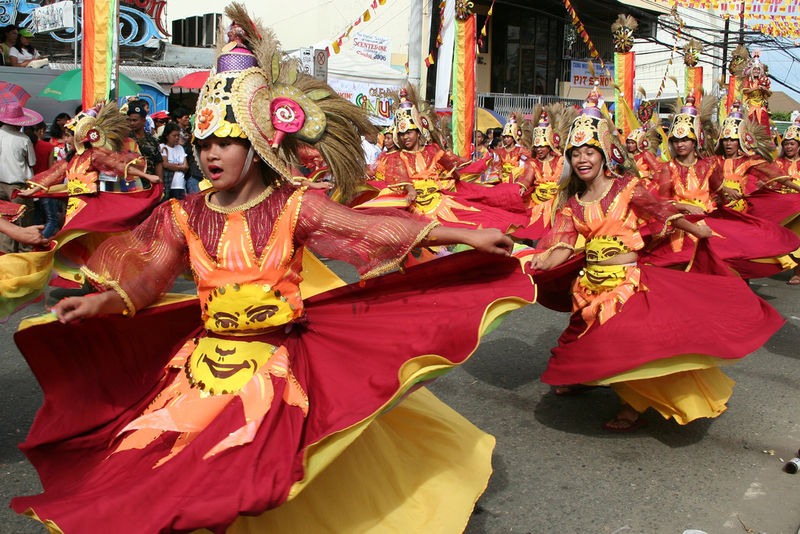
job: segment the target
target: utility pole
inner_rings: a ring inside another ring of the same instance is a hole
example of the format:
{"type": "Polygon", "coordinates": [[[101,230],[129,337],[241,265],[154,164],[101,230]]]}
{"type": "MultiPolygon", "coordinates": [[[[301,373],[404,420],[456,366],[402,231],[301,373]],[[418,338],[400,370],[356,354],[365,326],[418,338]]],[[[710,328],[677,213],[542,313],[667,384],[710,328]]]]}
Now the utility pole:
{"type": "Polygon", "coordinates": [[[740,15],[739,41],[739,45],[744,45],[744,19],[746,0],[742,0],[740,15]]]}

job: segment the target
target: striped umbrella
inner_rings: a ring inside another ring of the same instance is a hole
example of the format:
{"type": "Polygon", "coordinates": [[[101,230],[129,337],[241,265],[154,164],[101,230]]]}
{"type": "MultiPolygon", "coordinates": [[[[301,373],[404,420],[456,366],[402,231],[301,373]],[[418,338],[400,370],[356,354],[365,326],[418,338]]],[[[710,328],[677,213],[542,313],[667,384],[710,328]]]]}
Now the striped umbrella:
{"type": "Polygon", "coordinates": [[[0,81],[0,105],[4,105],[10,103],[17,102],[21,105],[25,104],[31,95],[21,87],[15,84],[3,81],[0,81]]]}

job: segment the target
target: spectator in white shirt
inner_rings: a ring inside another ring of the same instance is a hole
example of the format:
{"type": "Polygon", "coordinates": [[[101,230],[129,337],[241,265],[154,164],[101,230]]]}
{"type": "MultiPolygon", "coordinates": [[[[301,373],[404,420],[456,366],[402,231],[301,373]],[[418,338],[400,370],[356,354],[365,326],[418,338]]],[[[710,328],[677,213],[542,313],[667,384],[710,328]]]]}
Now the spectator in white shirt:
{"type": "MultiPolygon", "coordinates": [[[[32,199],[19,197],[12,199],[13,191],[26,188],[26,183],[33,175],[32,168],[36,163],[34,147],[29,137],[20,131],[20,127],[34,125],[42,121],[42,116],[36,112],[22,107],[19,103],[14,102],[0,107],[0,199],[26,205],[26,213],[21,222],[24,227],[30,224],[32,213],[32,199]]],[[[4,234],[0,234],[0,252],[16,252],[20,250],[19,245],[9,237],[4,234]]]]}
{"type": "Polygon", "coordinates": [[[184,199],[186,194],[186,182],[185,175],[189,168],[186,153],[181,142],[181,128],[176,122],[170,122],[165,125],[161,138],[160,151],[163,157],[164,181],[169,187],[169,198],[184,199]],[[170,172],[172,175],[171,180],[169,176],[170,172]]]}
{"type": "Polygon", "coordinates": [[[23,28],[18,31],[17,41],[14,46],[10,49],[9,54],[11,66],[24,67],[30,66],[31,62],[40,57],[39,52],[32,46],[31,42],[34,35],[30,30],[23,28]]]}

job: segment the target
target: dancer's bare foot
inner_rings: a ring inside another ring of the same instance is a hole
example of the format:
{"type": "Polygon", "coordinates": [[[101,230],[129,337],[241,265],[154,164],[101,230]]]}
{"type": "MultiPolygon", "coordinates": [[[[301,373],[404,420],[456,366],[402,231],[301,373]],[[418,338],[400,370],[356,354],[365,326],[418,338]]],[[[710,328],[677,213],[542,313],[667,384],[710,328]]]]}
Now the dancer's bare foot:
{"type": "Polygon", "coordinates": [[[602,425],[605,430],[612,432],[623,433],[632,432],[646,425],[647,421],[641,418],[640,414],[629,405],[623,404],[615,417],[602,425]]]}

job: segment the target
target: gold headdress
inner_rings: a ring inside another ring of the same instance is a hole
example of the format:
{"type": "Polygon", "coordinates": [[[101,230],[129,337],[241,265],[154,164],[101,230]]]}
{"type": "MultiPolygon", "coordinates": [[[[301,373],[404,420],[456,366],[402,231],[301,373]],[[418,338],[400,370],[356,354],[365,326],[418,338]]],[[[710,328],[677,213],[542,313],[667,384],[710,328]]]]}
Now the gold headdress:
{"type": "Polygon", "coordinates": [[[515,143],[519,143],[521,139],[522,134],[517,121],[517,117],[516,113],[512,112],[502,130],[501,136],[510,136],[514,139],[515,143]]]}
{"type": "Polygon", "coordinates": [[[249,139],[256,153],[285,180],[292,180],[289,166],[298,164],[297,152],[300,146],[307,144],[318,150],[326,162],[343,197],[350,197],[363,177],[364,159],[360,141],[360,133],[374,130],[364,111],[336,94],[327,84],[298,73],[296,61],[286,58],[272,31],[250,18],[242,4],[234,3],[225,8],[225,14],[233,21],[227,37],[231,40],[219,51],[216,65],[201,91],[197,104],[194,139],[203,139],[211,136],[249,139]]]}
{"type": "Polygon", "coordinates": [[[611,26],[613,40],[615,51],[621,53],[627,53],[632,49],[634,42],[633,32],[638,28],[638,23],[635,18],[629,15],[620,14],[616,20],[611,26]]]}
{"type": "Polygon", "coordinates": [[[757,154],[771,162],[775,149],[775,145],[771,137],[760,124],[754,123],[744,116],[741,110],[741,102],[736,101],[733,105],[730,114],[723,121],[715,149],[716,154],[724,154],[722,139],[733,139],[738,140],[740,149],[745,155],[750,156],[757,154]]]}
{"type": "Polygon", "coordinates": [[[66,124],[74,133],[74,142],[78,154],[82,154],[85,149],[85,143],[89,143],[93,147],[102,147],[114,151],[122,150],[123,142],[128,136],[130,130],[128,124],[126,116],[121,113],[115,103],[107,102],[98,104],[93,108],[83,111],[66,124]]]}
{"type": "Polygon", "coordinates": [[[437,127],[437,119],[435,114],[428,104],[420,99],[418,92],[414,86],[409,85],[391,96],[393,101],[394,125],[395,134],[400,134],[412,130],[419,130],[421,138],[421,144],[425,144],[431,141],[441,146],[443,142],[443,134],[437,127]]]}
{"type": "Polygon", "coordinates": [[[619,139],[616,128],[612,121],[599,107],[601,96],[596,85],[585,101],[583,109],[573,122],[568,134],[565,151],[567,157],[573,148],[584,146],[592,146],[598,149],[603,153],[606,166],[609,172],[616,176],[621,176],[623,171],[628,169],[620,169],[621,166],[631,167],[626,159],[625,152],[618,143],[619,139]]]}
{"type": "Polygon", "coordinates": [[[800,113],[794,120],[794,122],[789,126],[787,128],[783,135],[783,140],[794,140],[800,142],[800,113]]]}
{"type": "Polygon", "coordinates": [[[555,138],[555,134],[551,123],[549,114],[546,109],[542,109],[538,114],[533,116],[533,120],[537,121],[536,125],[533,129],[533,138],[532,147],[547,147],[559,154],[558,146],[558,142],[555,138]]]}

